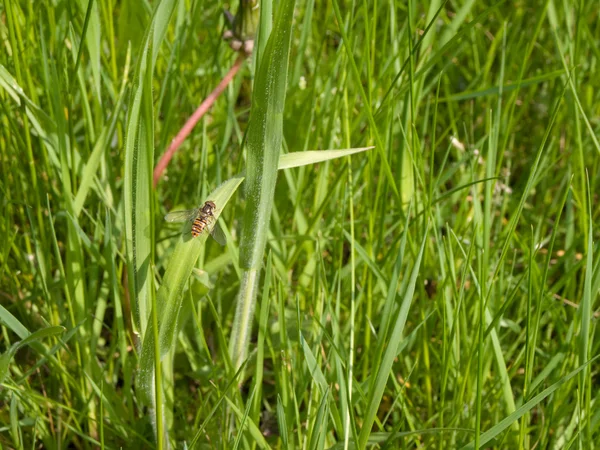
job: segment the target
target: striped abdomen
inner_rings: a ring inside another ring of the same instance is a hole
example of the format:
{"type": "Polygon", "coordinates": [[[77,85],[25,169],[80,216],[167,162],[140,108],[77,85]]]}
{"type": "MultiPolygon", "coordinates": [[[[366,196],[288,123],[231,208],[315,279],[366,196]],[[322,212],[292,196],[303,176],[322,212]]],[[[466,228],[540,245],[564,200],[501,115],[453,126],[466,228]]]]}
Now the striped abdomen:
{"type": "Polygon", "coordinates": [[[205,216],[203,215],[199,215],[194,221],[192,225],[191,233],[194,238],[200,235],[206,228],[209,224],[210,217],[205,216]]]}

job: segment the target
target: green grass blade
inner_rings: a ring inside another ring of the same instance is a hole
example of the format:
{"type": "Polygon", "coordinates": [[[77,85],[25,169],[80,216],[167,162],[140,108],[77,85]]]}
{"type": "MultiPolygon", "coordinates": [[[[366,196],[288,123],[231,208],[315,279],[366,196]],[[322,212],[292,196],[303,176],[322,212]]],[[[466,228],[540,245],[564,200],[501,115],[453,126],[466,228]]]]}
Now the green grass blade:
{"type": "Polygon", "coordinates": [[[135,299],[136,310],[140,312],[137,318],[143,337],[148,321],[151,308],[151,290],[154,238],[154,206],[152,182],[152,173],[154,161],[154,124],[152,82],[155,59],[166,29],[166,25],[176,4],[175,0],[163,0],[156,9],[145,35],[138,58],[128,110],[125,147],[124,200],[127,252],[127,264],[132,297],[135,299]]]}
{"type": "Polygon", "coordinates": [[[253,380],[253,389],[257,389],[257,395],[253,397],[252,411],[251,416],[255,422],[259,422],[260,418],[260,399],[262,396],[262,386],[264,374],[265,340],[268,333],[268,325],[270,305],[271,298],[269,292],[271,285],[272,263],[272,254],[269,253],[265,270],[265,279],[263,285],[259,317],[259,324],[256,348],[256,368],[253,380]]]}
{"type": "Polygon", "coordinates": [[[0,304],[0,322],[10,330],[12,330],[18,336],[22,339],[27,338],[31,334],[27,328],[20,322],[18,318],[13,315],[10,311],[0,304]]]}
{"type": "Polygon", "coordinates": [[[600,393],[594,384],[599,358],[534,405],[530,400],[600,352],[597,323],[600,282],[599,233],[599,174],[600,30],[595,2],[542,1],[536,9],[525,3],[432,0],[428,2],[243,0],[234,30],[240,37],[254,37],[254,52],[183,146],[156,189],[149,187],[156,151],[163,149],[239,56],[224,41],[223,2],[179,0],[0,0],[0,235],[0,371],[5,380],[0,390],[0,440],[6,448],[197,448],[454,449],[487,441],[481,448],[588,449],[600,437],[600,393]],[[201,206],[226,179],[229,192],[218,220],[226,235],[227,247],[188,237],[190,229],[162,221],[164,212],[201,206]],[[253,208],[270,203],[263,225],[243,221],[253,199],[238,191],[246,176],[255,178],[261,190],[253,208]],[[33,330],[62,325],[68,330],[16,350],[33,330]],[[285,31],[279,54],[274,45],[282,13],[292,28],[285,31]],[[265,243],[243,234],[246,226],[263,235],[265,243]],[[243,145],[249,139],[259,151],[248,155],[243,145]],[[245,351],[239,371],[231,355],[245,351]],[[418,269],[414,268],[427,229],[428,233],[418,269]]]}
{"type": "MultiPolygon", "coordinates": [[[[590,349],[594,343],[593,334],[589,332],[592,328],[592,305],[594,296],[592,292],[592,282],[594,270],[593,255],[593,229],[591,205],[588,214],[589,215],[587,247],[586,252],[586,271],[584,280],[583,295],[579,311],[580,322],[579,345],[579,364],[585,364],[590,358],[590,349]]],[[[581,410],[580,417],[586,417],[584,428],[582,432],[585,437],[585,442],[592,442],[592,436],[591,427],[589,419],[592,413],[591,403],[592,389],[590,368],[586,368],[579,376],[579,401],[581,410]]],[[[588,205],[592,204],[591,199],[591,193],[588,179],[588,205]]]]}
{"type": "Polygon", "coordinates": [[[278,426],[280,431],[282,443],[284,448],[290,448],[289,439],[288,428],[286,418],[285,408],[282,402],[281,396],[279,394],[277,397],[277,418],[278,426]]]}
{"type": "Polygon", "coordinates": [[[96,174],[101,161],[101,157],[104,152],[108,150],[111,137],[114,135],[117,124],[117,120],[121,111],[126,95],[126,90],[129,79],[129,69],[131,56],[130,47],[128,47],[121,88],[116,105],[110,120],[101,133],[87,162],[82,172],[81,181],[74,202],[74,211],[77,217],[81,211],[90,189],[93,185],[96,174]]]}
{"type": "Polygon", "coordinates": [[[305,165],[314,164],[350,155],[372,149],[373,147],[363,147],[363,148],[328,150],[307,151],[301,152],[294,152],[283,155],[279,158],[278,170],[304,166],[305,165]]]}
{"type": "MultiPolygon", "coordinates": [[[[159,48],[165,35],[167,25],[177,2],[173,0],[164,0],[156,6],[140,48],[128,110],[129,114],[126,127],[124,190],[125,235],[127,253],[127,266],[130,294],[134,300],[135,316],[143,341],[148,340],[145,333],[150,322],[156,324],[152,332],[157,333],[157,324],[156,310],[153,306],[155,301],[153,278],[155,237],[154,232],[154,203],[152,181],[154,158],[154,136],[153,81],[154,67],[159,48]],[[154,310],[154,316],[149,315],[154,310]]],[[[152,399],[155,431],[158,448],[162,449],[165,442],[166,431],[163,425],[162,374],[158,345],[155,348],[153,360],[157,382],[152,384],[155,397],[149,396],[145,400],[152,399]]],[[[148,392],[146,384],[140,390],[140,397],[144,398],[148,392]]]]}
{"type": "MultiPolygon", "coordinates": [[[[79,4],[80,8],[85,14],[83,33],[85,33],[85,41],[89,54],[89,58],[93,81],[94,90],[99,104],[102,104],[101,85],[101,32],[97,1],[93,0],[79,0],[79,4]]],[[[81,56],[84,42],[80,42],[80,46],[76,60],[74,72],[76,73],[81,62],[81,56]]]]}
{"type": "Polygon", "coordinates": [[[287,83],[287,74],[292,24],[295,0],[284,0],[279,6],[274,28],[269,37],[257,74],[252,100],[251,116],[246,139],[247,158],[245,191],[247,198],[240,247],[240,267],[244,269],[243,278],[240,288],[233,328],[234,332],[230,341],[230,354],[235,367],[240,367],[246,357],[256,297],[258,290],[259,270],[262,265],[274,196],[283,134],[283,114],[287,83]]]}
{"type": "Polygon", "coordinates": [[[323,392],[321,401],[314,421],[308,447],[307,448],[311,450],[321,450],[325,448],[325,439],[328,432],[328,428],[329,410],[328,412],[329,389],[327,389],[323,392]]]}
{"type": "Polygon", "coordinates": [[[247,201],[242,232],[240,255],[240,267],[247,269],[255,269],[261,266],[266,240],[266,232],[270,218],[272,202],[274,194],[283,133],[283,117],[287,80],[287,71],[293,14],[295,0],[286,0],[279,5],[277,20],[270,36],[256,77],[250,121],[246,139],[247,161],[245,190],[247,197],[247,201]]]}
{"type": "Polygon", "coordinates": [[[596,151],[600,154],[600,142],[596,135],[597,133],[594,129],[584,109],[578,94],[577,88],[567,64],[564,53],[560,43],[560,40],[557,34],[557,30],[553,30],[555,36],[555,40],[561,60],[565,74],[567,78],[567,82],[569,86],[579,113],[585,123],[590,138],[596,151]]]}
{"type": "Polygon", "coordinates": [[[244,414],[246,413],[239,410],[239,409],[229,397],[224,397],[229,406],[236,416],[239,422],[245,422],[245,426],[249,431],[252,437],[259,448],[267,450],[271,448],[266,441],[257,425],[248,417],[244,414]]]}
{"type": "Polygon", "coordinates": [[[359,436],[359,448],[365,448],[367,444],[376,415],[389,377],[393,362],[397,355],[398,344],[401,340],[404,329],[413,298],[416,284],[427,239],[427,233],[425,233],[420,249],[411,273],[410,280],[405,292],[400,309],[394,321],[387,348],[384,351],[381,363],[373,375],[368,394],[368,403],[364,417],[364,421],[359,436]]]}

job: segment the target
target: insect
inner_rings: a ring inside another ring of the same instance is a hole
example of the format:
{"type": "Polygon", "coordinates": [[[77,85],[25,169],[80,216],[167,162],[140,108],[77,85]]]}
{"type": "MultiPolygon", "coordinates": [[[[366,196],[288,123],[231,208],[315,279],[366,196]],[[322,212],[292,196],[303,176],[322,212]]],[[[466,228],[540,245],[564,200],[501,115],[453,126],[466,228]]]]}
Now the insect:
{"type": "Polygon", "coordinates": [[[217,222],[215,224],[215,214],[216,206],[214,202],[209,200],[205,202],[203,206],[190,210],[173,211],[169,213],[164,217],[167,222],[180,222],[193,221],[191,228],[191,233],[193,238],[197,237],[204,232],[209,229],[212,237],[221,245],[225,245],[225,237],[217,222]]]}

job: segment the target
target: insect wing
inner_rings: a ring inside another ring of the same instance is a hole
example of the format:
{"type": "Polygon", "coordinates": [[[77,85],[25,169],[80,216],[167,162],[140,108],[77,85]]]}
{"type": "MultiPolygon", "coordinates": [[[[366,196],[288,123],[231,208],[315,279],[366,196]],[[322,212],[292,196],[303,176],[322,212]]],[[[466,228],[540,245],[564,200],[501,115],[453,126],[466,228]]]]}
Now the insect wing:
{"type": "Polygon", "coordinates": [[[215,240],[218,243],[222,246],[225,246],[226,242],[226,237],[223,231],[218,222],[217,221],[211,231],[211,235],[215,240]]]}
{"type": "Polygon", "coordinates": [[[188,221],[196,217],[198,213],[198,209],[193,209],[191,210],[186,210],[174,211],[167,214],[164,218],[164,220],[171,223],[176,222],[183,222],[188,221]]]}

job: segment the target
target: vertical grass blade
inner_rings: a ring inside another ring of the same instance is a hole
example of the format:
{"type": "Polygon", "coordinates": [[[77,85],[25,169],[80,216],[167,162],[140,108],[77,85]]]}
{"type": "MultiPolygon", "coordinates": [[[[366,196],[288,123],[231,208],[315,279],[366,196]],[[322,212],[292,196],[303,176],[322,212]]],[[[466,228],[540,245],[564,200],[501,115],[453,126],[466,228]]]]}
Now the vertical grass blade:
{"type": "Polygon", "coordinates": [[[164,0],[156,8],[145,35],[138,58],[128,110],[129,114],[127,119],[125,149],[124,200],[127,252],[127,265],[131,295],[136,301],[137,321],[143,337],[151,308],[152,257],[154,241],[154,223],[152,190],[152,170],[154,162],[152,75],[159,45],[164,37],[166,26],[176,4],[176,0],[164,0]]]}
{"type": "Polygon", "coordinates": [[[247,164],[245,190],[248,200],[245,213],[240,252],[240,266],[247,269],[260,267],[265,247],[268,226],[275,187],[279,157],[283,133],[283,112],[285,101],[288,59],[290,43],[292,22],[295,0],[287,0],[280,4],[274,30],[269,38],[256,80],[253,96],[250,123],[248,128],[246,146],[248,159],[247,164]]]}
{"type": "MultiPolygon", "coordinates": [[[[157,5],[142,42],[134,79],[128,110],[129,114],[126,127],[124,193],[125,234],[127,253],[127,265],[130,294],[134,301],[138,324],[143,340],[155,299],[153,281],[154,237],[154,204],[152,182],[154,159],[154,120],[152,86],[153,71],[160,44],[164,37],[167,25],[176,4],[176,0],[164,0],[157,5]]],[[[154,388],[153,408],[157,445],[161,450],[165,442],[165,431],[163,426],[161,370],[159,349],[155,348],[154,360],[156,377],[154,388]]],[[[152,322],[157,323],[156,309],[152,322]]],[[[157,333],[157,325],[153,331],[157,333]]]]}
{"type": "MultiPolygon", "coordinates": [[[[588,182],[588,202],[589,208],[588,215],[589,219],[588,230],[586,265],[583,293],[579,314],[581,322],[579,340],[579,363],[583,364],[587,363],[590,357],[590,349],[593,348],[593,332],[589,333],[592,327],[592,302],[594,296],[592,292],[592,282],[594,269],[593,258],[593,229],[591,203],[591,193],[589,189],[589,179],[588,182]]],[[[592,412],[591,407],[591,389],[592,389],[590,368],[587,368],[579,374],[580,407],[582,411],[580,415],[585,427],[583,433],[585,442],[592,442],[592,435],[591,426],[589,418],[592,412]],[[584,417],[589,419],[583,421],[584,417]]]]}
{"type": "MultiPolygon", "coordinates": [[[[93,84],[98,103],[101,103],[101,35],[100,22],[98,10],[98,3],[94,0],[79,0],[79,5],[81,10],[85,15],[84,29],[85,35],[85,43],[89,53],[89,62],[91,69],[93,80],[93,84]]],[[[77,59],[75,68],[77,69],[81,62],[81,55],[84,43],[83,40],[80,44],[79,54],[77,59]]]]}
{"type": "Polygon", "coordinates": [[[252,102],[251,116],[247,134],[246,147],[247,151],[246,186],[247,201],[240,250],[240,265],[244,270],[230,346],[230,351],[235,368],[239,367],[245,358],[257,290],[259,274],[265,248],[276,182],[279,157],[283,135],[283,112],[285,100],[291,31],[295,0],[285,0],[279,6],[274,27],[268,40],[256,79],[252,102]]]}

